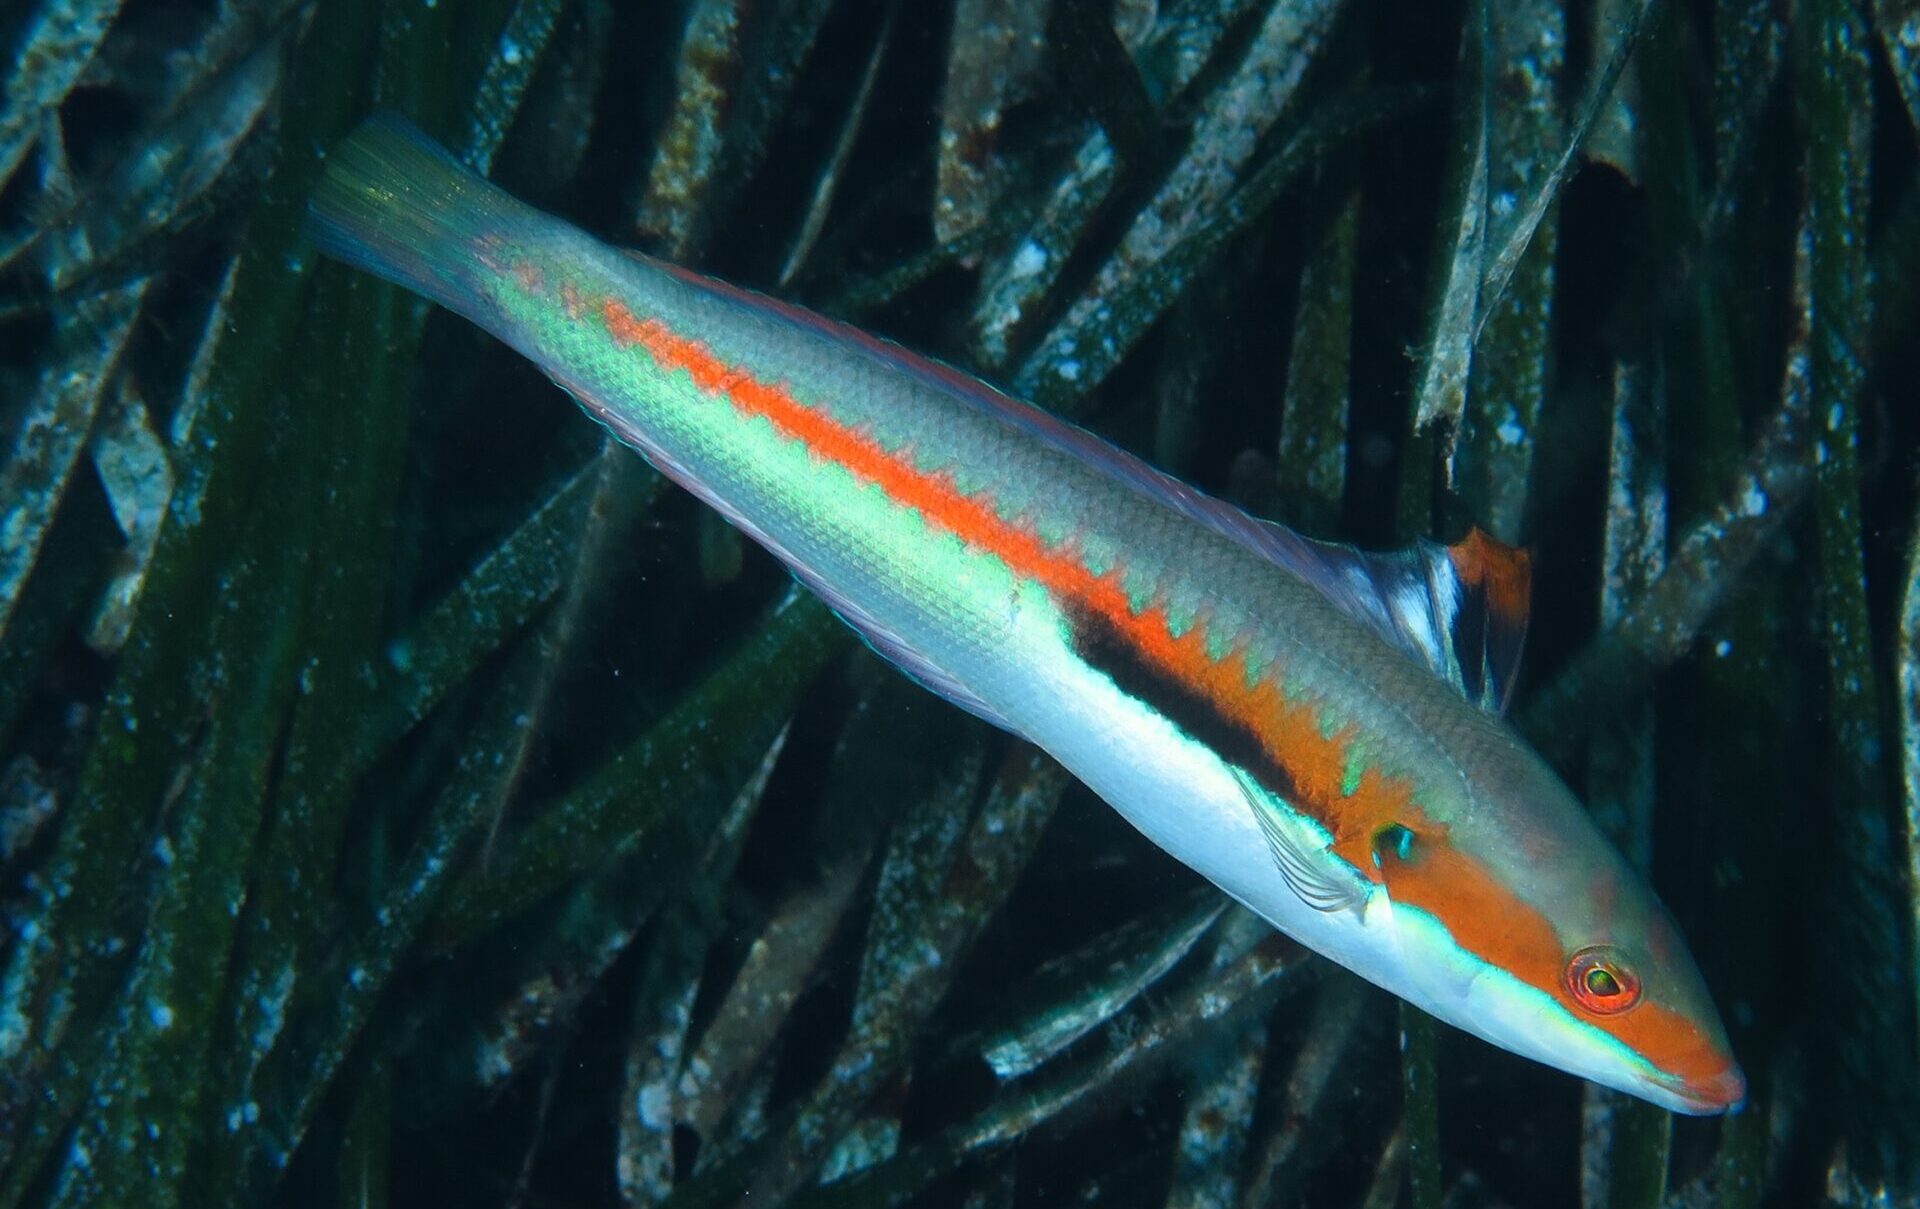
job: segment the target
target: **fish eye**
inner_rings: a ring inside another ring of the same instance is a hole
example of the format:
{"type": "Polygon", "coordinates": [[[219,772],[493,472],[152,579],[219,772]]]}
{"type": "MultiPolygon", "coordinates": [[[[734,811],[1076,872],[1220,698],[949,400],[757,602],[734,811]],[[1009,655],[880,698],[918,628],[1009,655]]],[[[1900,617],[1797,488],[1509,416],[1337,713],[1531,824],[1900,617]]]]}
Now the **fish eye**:
{"type": "Polygon", "coordinates": [[[1373,857],[1376,867],[1380,866],[1387,856],[1402,862],[1410,861],[1414,854],[1415,835],[1410,829],[1400,823],[1390,823],[1375,831],[1373,839],[1373,857]]]}
{"type": "Polygon", "coordinates": [[[1608,946],[1590,946],[1575,953],[1566,967],[1565,978],[1568,991],[1580,1006],[1595,1014],[1610,1015],[1626,1011],[1638,1003],[1641,996],[1640,980],[1619,958],[1616,952],[1608,946]]]}

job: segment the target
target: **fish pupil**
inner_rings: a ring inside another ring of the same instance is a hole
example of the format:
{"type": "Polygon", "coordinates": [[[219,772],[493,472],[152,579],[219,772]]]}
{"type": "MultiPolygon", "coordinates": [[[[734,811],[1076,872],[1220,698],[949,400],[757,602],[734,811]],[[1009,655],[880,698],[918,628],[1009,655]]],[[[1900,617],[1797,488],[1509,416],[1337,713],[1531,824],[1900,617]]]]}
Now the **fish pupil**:
{"type": "Polygon", "coordinates": [[[1604,1014],[1614,1014],[1631,1009],[1640,999],[1640,983],[1631,969],[1618,961],[1602,946],[1593,946],[1575,953],[1566,969],[1566,987],[1576,1002],[1589,1011],[1604,1014]]]}

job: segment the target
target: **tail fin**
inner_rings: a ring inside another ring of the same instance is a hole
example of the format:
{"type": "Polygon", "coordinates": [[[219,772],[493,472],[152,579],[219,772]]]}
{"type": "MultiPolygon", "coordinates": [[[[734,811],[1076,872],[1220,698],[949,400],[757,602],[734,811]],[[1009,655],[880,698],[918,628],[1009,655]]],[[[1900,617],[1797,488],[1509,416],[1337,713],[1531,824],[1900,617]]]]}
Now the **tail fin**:
{"type": "Polygon", "coordinates": [[[475,173],[406,120],[389,112],[373,116],[332,152],[309,204],[305,233],[322,252],[470,315],[477,256],[488,236],[497,237],[525,223],[534,212],[475,173]]]}

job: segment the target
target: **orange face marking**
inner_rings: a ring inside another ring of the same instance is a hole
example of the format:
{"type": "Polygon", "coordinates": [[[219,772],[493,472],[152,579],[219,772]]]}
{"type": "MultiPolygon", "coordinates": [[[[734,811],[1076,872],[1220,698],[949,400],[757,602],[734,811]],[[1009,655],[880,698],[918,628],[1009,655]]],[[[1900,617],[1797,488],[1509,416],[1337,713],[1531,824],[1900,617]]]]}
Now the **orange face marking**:
{"type": "MultiPolygon", "coordinates": [[[[890,499],[1047,588],[1058,600],[1097,614],[1158,669],[1200,692],[1221,714],[1258,736],[1271,759],[1288,773],[1298,808],[1320,821],[1334,836],[1334,851],[1367,878],[1388,882],[1391,897],[1439,919],[1462,947],[1573,1008],[1562,979],[1565,948],[1551,925],[1538,911],[1506,889],[1479,863],[1445,842],[1446,826],[1419,811],[1410,781],[1367,768],[1352,794],[1343,792],[1352,725],[1323,736],[1315,703],[1286,698],[1274,673],[1250,686],[1243,651],[1217,660],[1208,655],[1203,624],[1175,637],[1165,610],[1156,604],[1135,613],[1117,570],[1098,576],[1068,550],[1050,548],[1031,531],[1000,516],[985,500],[958,492],[949,475],[926,472],[782,389],[712,355],[706,347],[610,298],[599,303],[599,317],[614,341],[644,350],[662,369],[687,373],[697,388],[765,420],[813,454],[882,489],[890,499]],[[1409,827],[1422,841],[1418,860],[1395,863],[1389,876],[1372,860],[1375,835],[1390,823],[1409,827]]],[[[1690,1077],[1711,1075],[1711,1071],[1678,1069],[1703,1048],[1693,1023],[1649,1000],[1604,1026],[1662,1068],[1690,1077]]],[[[1509,604],[1515,592],[1500,560],[1482,562],[1509,604]]]]}

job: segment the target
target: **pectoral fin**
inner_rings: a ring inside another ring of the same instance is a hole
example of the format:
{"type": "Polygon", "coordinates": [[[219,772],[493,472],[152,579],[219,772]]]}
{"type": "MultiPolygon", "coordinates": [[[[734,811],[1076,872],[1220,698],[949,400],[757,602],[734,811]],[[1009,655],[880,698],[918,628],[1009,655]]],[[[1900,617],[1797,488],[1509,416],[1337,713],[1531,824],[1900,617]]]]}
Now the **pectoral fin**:
{"type": "Polygon", "coordinates": [[[1363,911],[1369,892],[1369,885],[1360,875],[1345,867],[1300,821],[1289,805],[1274,795],[1247,771],[1236,767],[1232,770],[1265,839],[1275,863],[1290,888],[1303,901],[1320,912],[1363,911]]]}

